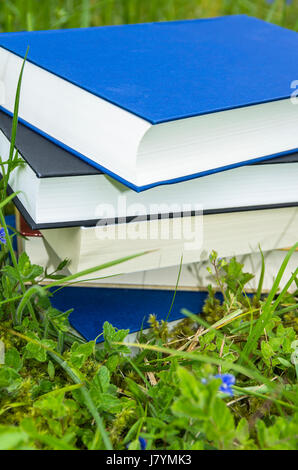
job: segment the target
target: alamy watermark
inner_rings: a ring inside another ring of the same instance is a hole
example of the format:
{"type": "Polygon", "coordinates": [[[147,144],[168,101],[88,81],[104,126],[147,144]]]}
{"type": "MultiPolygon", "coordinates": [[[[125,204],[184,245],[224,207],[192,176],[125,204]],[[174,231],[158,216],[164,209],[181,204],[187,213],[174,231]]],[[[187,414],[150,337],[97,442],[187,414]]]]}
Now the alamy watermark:
{"type": "MultiPolygon", "coordinates": [[[[203,242],[203,208],[201,204],[152,204],[148,206],[139,203],[135,204],[127,204],[126,196],[119,196],[116,206],[112,204],[99,204],[96,209],[96,218],[98,221],[96,228],[96,238],[100,240],[115,240],[119,241],[128,240],[132,241],[143,240],[152,241],[152,247],[155,241],[168,246],[171,244],[183,244],[183,250],[192,250],[201,249],[203,242]]],[[[147,247],[150,248],[150,242],[147,247]]]]}

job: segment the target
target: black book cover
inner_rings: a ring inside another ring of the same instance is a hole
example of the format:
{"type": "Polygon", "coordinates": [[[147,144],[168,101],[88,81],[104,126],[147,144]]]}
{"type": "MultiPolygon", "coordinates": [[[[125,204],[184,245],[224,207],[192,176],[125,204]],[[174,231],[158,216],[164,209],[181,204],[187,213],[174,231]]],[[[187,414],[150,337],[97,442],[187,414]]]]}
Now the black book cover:
{"type": "MultiPolygon", "coordinates": [[[[81,176],[103,174],[101,172],[85,162],[81,160],[42,136],[36,133],[23,124],[19,122],[17,129],[16,142],[15,146],[22,158],[24,159],[39,178],[62,177],[81,176]]],[[[9,141],[11,137],[12,119],[9,115],[0,110],[0,129],[9,141]]]]}

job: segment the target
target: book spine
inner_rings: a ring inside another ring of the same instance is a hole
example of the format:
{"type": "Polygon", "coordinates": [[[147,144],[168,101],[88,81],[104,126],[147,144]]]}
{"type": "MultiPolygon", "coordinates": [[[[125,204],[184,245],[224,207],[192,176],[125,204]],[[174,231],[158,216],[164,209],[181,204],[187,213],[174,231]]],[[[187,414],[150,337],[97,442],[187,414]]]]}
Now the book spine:
{"type": "Polygon", "coordinates": [[[24,238],[22,237],[31,238],[43,238],[43,236],[40,231],[35,230],[35,231],[30,228],[23,217],[17,209],[15,209],[15,215],[16,229],[19,233],[21,235],[17,237],[17,251],[19,256],[24,250],[24,238]]]}
{"type": "Polygon", "coordinates": [[[32,230],[23,217],[17,209],[16,210],[16,227],[18,231],[22,236],[27,237],[43,237],[43,236],[40,231],[36,230],[32,230]]]}

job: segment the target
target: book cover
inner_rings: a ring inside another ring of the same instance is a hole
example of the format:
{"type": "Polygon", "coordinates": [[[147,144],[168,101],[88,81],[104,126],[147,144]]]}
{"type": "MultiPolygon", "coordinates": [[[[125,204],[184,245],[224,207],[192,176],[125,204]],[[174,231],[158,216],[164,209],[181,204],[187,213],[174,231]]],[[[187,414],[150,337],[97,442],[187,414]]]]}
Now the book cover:
{"type": "Polygon", "coordinates": [[[290,85],[297,75],[298,43],[297,33],[246,15],[237,15],[216,18],[169,22],[101,27],[94,28],[12,33],[0,35],[0,46],[23,58],[29,46],[28,61],[49,72],[154,124],[277,100],[289,98],[292,92],[290,85]]]}
{"type": "MultiPolygon", "coordinates": [[[[212,250],[216,250],[220,257],[246,254],[259,251],[259,246],[264,252],[293,245],[297,240],[298,214],[298,207],[259,211],[249,211],[190,218],[182,222],[186,229],[183,236],[179,236],[180,224],[173,223],[168,226],[170,237],[166,239],[161,237],[152,239],[148,236],[150,228],[150,222],[144,222],[136,223],[132,231],[138,235],[130,238],[130,227],[115,226],[94,228],[90,227],[43,230],[42,235],[61,260],[67,258],[71,260],[68,268],[72,274],[123,258],[146,252],[144,255],[104,269],[97,274],[101,277],[180,265],[183,255],[183,265],[208,259],[212,250]]],[[[94,274],[88,276],[93,278],[94,274]]]]}
{"type": "MultiPolygon", "coordinates": [[[[19,122],[17,129],[15,147],[19,154],[31,168],[38,178],[66,177],[92,175],[102,174],[103,173],[82,160],[77,158],[72,154],[36,132],[19,122]]],[[[0,129],[10,142],[11,137],[12,123],[12,117],[4,112],[0,110],[0,129]]],[[[298,162],[298,153],[297,160],[298,162]]]]}
{"type": "MultiPolygon", "coordinates": [[[[131,333],[148,328],[148,319],[151,314],[155,314],[159,321],[168,319],[171,322],[185,318],[181,311],[185,308],[197,315],[201,312],[205,301],[208,295],[208,292],[201,292],[177,291],[172,310],[170,311],[174,293],[169,290],[154,290],[110,288],[67,287],[56,292],[51,300],[53,306],[59,310],[64,311],[74,308],[70,316],[70,324],[74,328],[88,341],[93,340],[102,333],[103,324],[107,321],[115,327],[119,329],[129,329],[131,333]]],[[[104,341],[101,335],[99,342],[104,341]]]]}
{"type": "MultiPolygon", "coordinates": [[[[27,127],[19,122],[17,130],[16,143],[15,147],[32,171],[33,179],[29,184],[30,190],[37,181],[48,182],[61,179],[57,187],[57,191],[61,189],[61,184],[73,179],[74,183],[72,188],[79,195],[82,190],[86,195],[91,186],[83,186],[79,177],[90,177],[92,181],[94,177],[98,178],[97,187],[104,188],[101,178],[105,178],[104,174],[93,167],[27,127]]],[[[27,199],[23,197],[27,190],[22,187],[16,186],[14,190],[21,190],[22,194],[14,199],[15,204],[25,220],[30,230],[38,230],[52,228],[60,228],[80,226],[96,226],[99,220],[93,217],[85,218],[86,211],[78,215],[78,209],[76,209],[75,220],[46,220],[41,223],[34,219],[25,205],[27,199]]],[[[262,197],[256,202],[249,201],[245,204],[239,204],[238,194],[233,204],[227,207],[219,205],[223,200],[223,191],[217,207],[204,209],[205,215],[268,209],[297,206],[297,198],[285,200],[285,195],[280,190],[280,197],[275,197],[274,202],[266,200],[262,197]]],[[[271,183],[270,175],[267,170],[269,164],[278,164],[282,170],[288,168],[289,175],[286,179],[288,188],[295,173],[285,164],[298,164],[298,152],[287,154],[279,158],[274,158],[267,161],[247,166],[247,168],[255,168],[259,167],[266,180],[261,179],[261,183],[269,181],[274,190],[275,195],[279,194],[278,187],[271,183]]],[[[0,110],[0,131],[4,134],[9,146],[9,141],[11,132],[12,118],[0,110]]],[[[69,208],[74,196],[71,191],[64,194],[63,200],[67,197],[69,208]]],[[[230,172],[226,173],[227,182],[225,187],[234,188],[236,184],[229,184],[230,172]]],[[[242,174],[243,188],[249,179],[249,175],[242,174]]],[[[149,215],[144,212],[143,217],[138,216],[138,220],[147,220],[149,215]]],[[[132,216],[127,216],[124,221],[128,223],[136,219],[132,216]]],[[[179,187],[175,186],[169,186],[175,195],[179,187]]],[[[135,202],[141,202],[141,195],[135,194],[135,202]]],[[[97,196],[99,200],[107,199],[106,194],[102,194],[97,196]]],[[[94,192],[91,191],[89,206],[93,203],[94,192]]],[[[49,191],[49,198],[54,204],[53,191],[49,191]]],[[[113,221],[106,220],[106,223],[118,224],[118,217],[113,221]]],[[[111,186],[120,184],[110,178],[111,186]]],[[[197,193],[202,194],[202,186],[198,185],[197,193]]],[[[39,197],[37,192],[35,199],[37,206],[39,197]]],[[[219,180],[213,189],[219,187],[219,180]]],[[[279,181],[281,178],[281,174],[278,169],[279,181]]],[[[124,185],[123,190],[130,191],[124,185]]],[[[159,214],[153,214],[153,218],[159,216],[159,214]]],[[[212,175],[208,178],[216,177],[219,175],[212,175]]],[[[180,183],[190,185],[192,182],[180,183]]],[[[23,173],[20,181],[24,180],[23,173]]],[[[195,216],[195,211],[190,214],[195,216]]],[[[12,193],[12,187],[8,191],[12,193]]],[[[236,169],[231,171],[241,171],[236,169]]],[[[162,193],[160,198],[162,202],[162,193]]],[[[204,177],[201,181],[203,183],[204,177]]]]}
{"type": "Polygon", "coordinates": [[[0,34],[0,63],[4,70],[3,78],[6,98],[2,104],[5,111],[12,112],[16,77],[28,46],[29,53],[24,75],[20,119],[27,125],[70,152],[138,192],[157,186],[195,178],[297,151],[298,144],[295,135],[298,117],[296,106],[291,106],[292,84],[297,74],[298,37],[297,33],[245,15],[237,15],[217,18],[81,29],[0,34]],[[42,108],[48,109],[45,117],[42,108]]]}
{"type": "MultiPolygon", "coordinates": [[[[18,124],[15,147],[21,156],[35,173],[38,178],[66,177],[77,176],[81,176],[102,175],[104,173],[82,160],[77,158],[71,153],[23,124],[20,121],[18,124]]],[[[253,163],[252,165],[261,165],[279,163],[298,163],[298,152],[285,154],[281,157],[276,157],[260,162],[253,163]]],[[[9,141],[11,137],[12,121],[12,117],[0,109],[0,129],[9,141]]]]}

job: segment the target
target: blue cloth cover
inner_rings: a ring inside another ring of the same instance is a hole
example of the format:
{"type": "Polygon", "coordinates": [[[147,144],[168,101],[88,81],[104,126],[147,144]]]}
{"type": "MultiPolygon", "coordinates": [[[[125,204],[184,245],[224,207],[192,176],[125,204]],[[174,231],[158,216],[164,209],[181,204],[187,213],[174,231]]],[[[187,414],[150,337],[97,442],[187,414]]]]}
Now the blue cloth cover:
{"type": "MultiPolygon", "coordinates": [[[[110,288],[68,287],[55,293],[51,300],[54,307],[62,311],[66,311],[74,307],[74,311],[70,316],[70,323],[83,337],[89,341],[95,339],[102,331],[103,324],[107,321],[119,329],[129,329],[131,333],[138,331],[143,327],[144,329],[148,328],[148,319],[150,314],[155,314],[158,320],[167,319],[174,293],[173,291],[159,290],[110,288]]],[[[180,311],[185,308],[194,313],[201,313],[207,294],[206,292],[186,291],[177,291],[173,308],[169,317],[169,321],[174,321],[185,317],[180,311]]],[[[102,336],[98,341],[102,341],[102,336]]]]}
{"type": "MultiPolygon", "coordinates": [[[[207,19],[76,29],[10,33],[0,33],[0,46],[24,58],[28,45],[29,49],[28,61],[154,124],[251,105],[289,98],[293,92],[291,84],[298,76],[298,33],[245,15],[236,15],[207,19]]],[[[160,184],[173,183],[236,167],[233,165],[168,181],[163,181],[144,186],[137,186],[123,179],[97,163],[44,133],[42,129],[33,128],[43,135],[85,161],[139,192],[160,184]]],[[[252,155],[250,163],[282,155],[275,154],[259,159],[252,155]]]]}
{"type": "Polygon", "coordinates": [[[237,15],[206,19],[79,29],[8,33],[0,33],[0,45],[23,58],[29,45],[28,60],[50,72],[149,121],[153,124],[260,103],[287,98],[292,94],[291,82],[297,78],[298,66],[298,33],[245,15],[237,15]]]}

